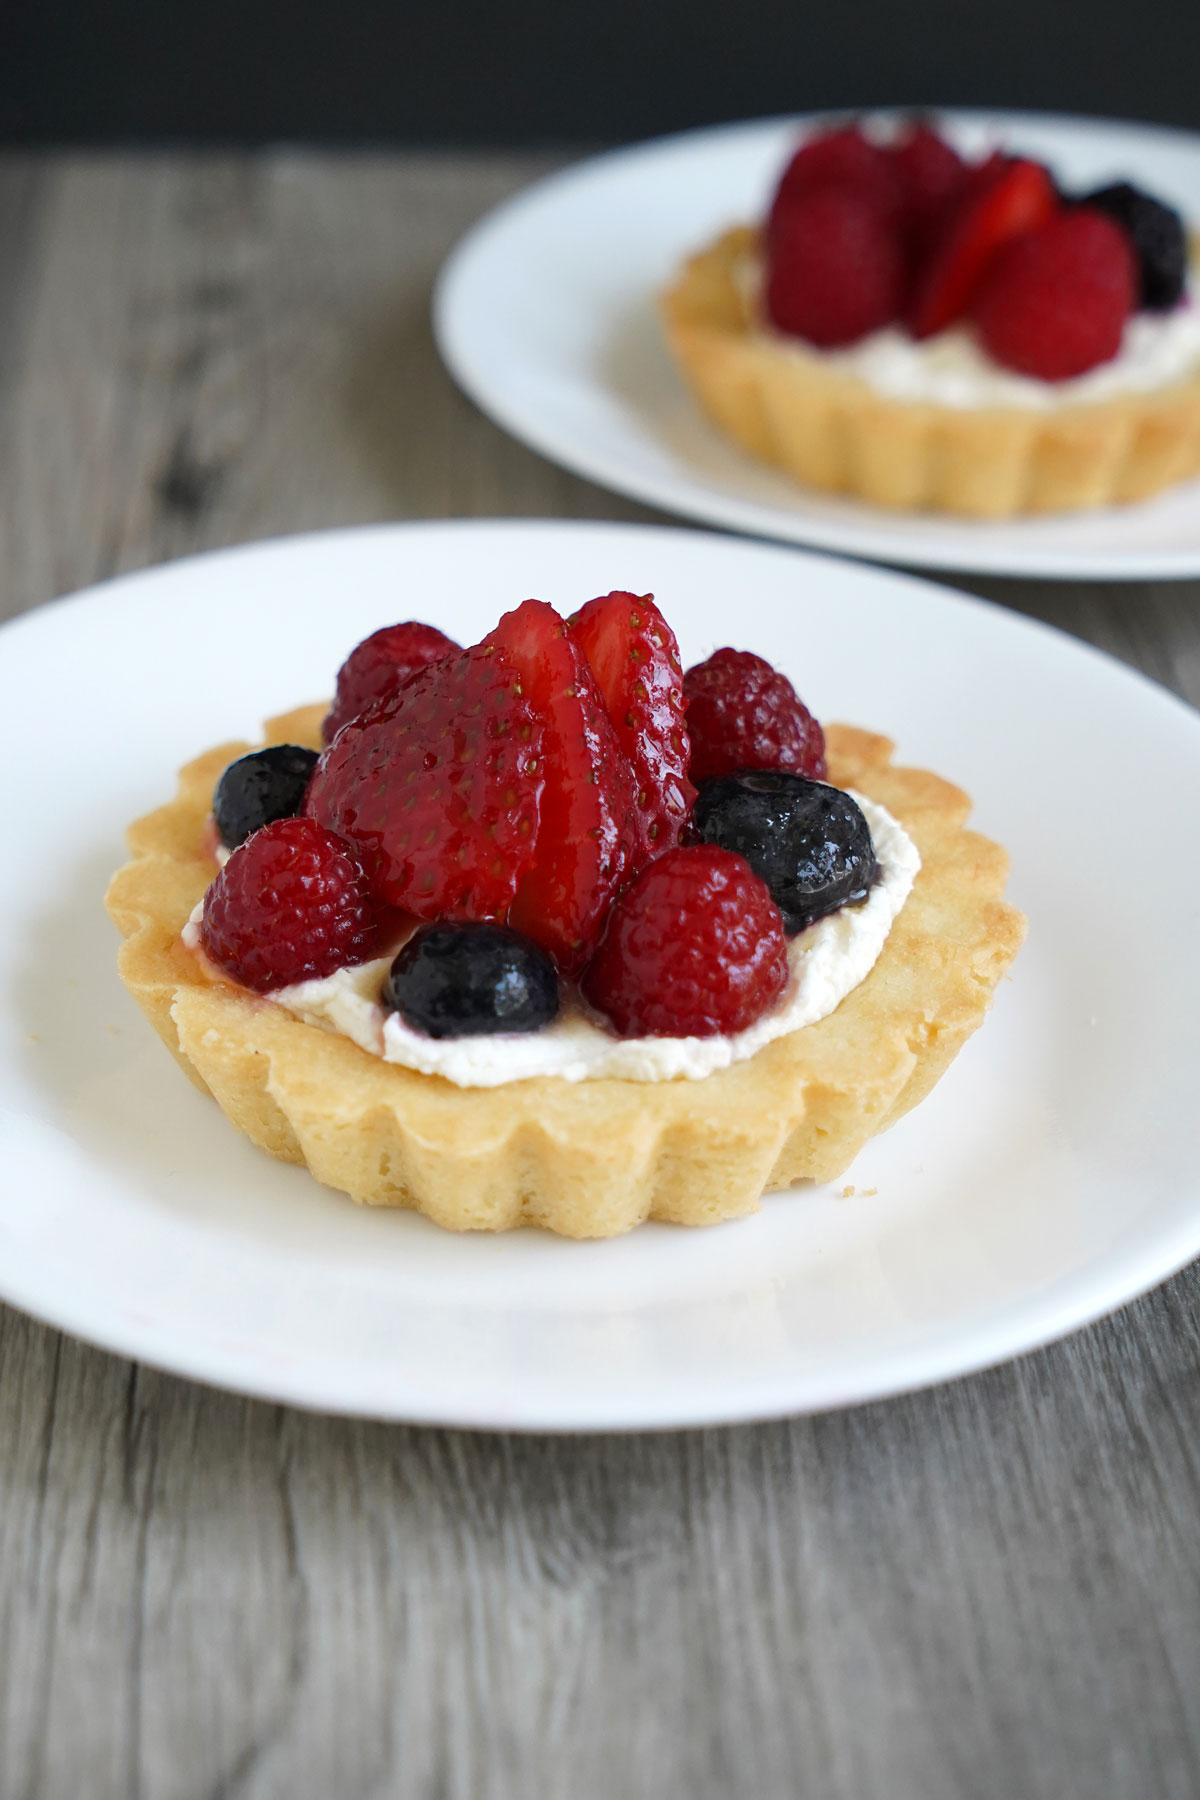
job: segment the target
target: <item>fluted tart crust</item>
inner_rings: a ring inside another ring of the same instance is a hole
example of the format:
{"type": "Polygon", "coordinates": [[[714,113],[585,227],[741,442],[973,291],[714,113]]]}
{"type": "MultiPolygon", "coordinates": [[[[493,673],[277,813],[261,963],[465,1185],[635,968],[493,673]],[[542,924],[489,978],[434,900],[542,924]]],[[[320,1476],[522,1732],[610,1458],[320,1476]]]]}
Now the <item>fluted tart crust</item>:
{"type": "Polygon", "coordinates": [[[1188,378],[1157,389],[1042,410],[1015,407],[959,408],[887,397],[806,347],[777,339],[755,328],[736,271],[759,247],[758,231],[740,226],[688,260],[660,301],[668,345],[687,383],[710,418],[755,458],[777,466],[806,487],[853,496],[895,511],[926,510],[983,519],[1090,509],[1143,500],[1200,473],[1200,365],[1188,378]]]}
{"type": "MultiPolygon", "coordinates": [[[[331,1030],[300,1020],[278,1005],[219,978],[181,942],[181,929],[216,873],[207,835],[213,787],[225,766],[252,746],[235,742],[212,749],[182,769],[176,799],[129,827],[130,862],[114,876],[105,903],[121,934],[120,973],[131,994],[195,1083],[260,1147],[364,1204],[413,1208],[451,1230],[504,1230],[532,1224],[575,1238],[617,1236],[648,1218],[698,1226],[753,1212],[765,1191],[841,1175],[870,1136],[890,1125],[927,1093],[980,1022],[1024,935],[1024,917],[1002,899],[1009,861],[1002,848],[966,828],[968,796],[931,772],[892,766],[888,739],[836,724],[827,733],[830,779],[875,798],[899,819],[919,846],[923,867],[872,971],[829,1017],[770,1044],[749,1060],[696,1081],[527,1080],[492,1089],[464,1089],[377,1058],[331,1030]]],[[[319,745],[323,704],[268,721],[265,741],[319,745]]]]}

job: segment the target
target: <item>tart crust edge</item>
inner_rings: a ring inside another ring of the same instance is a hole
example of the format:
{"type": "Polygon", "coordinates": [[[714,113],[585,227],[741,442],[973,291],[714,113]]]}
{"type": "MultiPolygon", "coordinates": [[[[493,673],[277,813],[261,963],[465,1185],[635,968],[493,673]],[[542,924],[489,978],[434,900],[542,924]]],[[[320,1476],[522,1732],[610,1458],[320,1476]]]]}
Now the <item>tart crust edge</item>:
{"type": "MultiPolygon", "coordinates": [[[[1009,860],[1002,848],[966,828],[968,796],[933,773],[893,766],[889,740],[837,724],[827,734],[831,779],[863,791],[895,813],[916,840],[924,865],[871,973],[828,1018],[770,1044],[750,1060],[697,1081],[571,1083],[544,1077],[493,1089],[465,1089],[382,1061],[336,1033],[298,1019],[269,1000],[212,977],[180,941],[181,928],[216,872],[204,835],[215,781],[228,762],[252,746],[225,743],[184,767],[175,799],[130,825],[131,860],[112,879],[105,903],[122,937],[119,972],[134,999],[189,1075],[257,1145],[365,1204],[413,1208],[452,1230],[502,1230],[532,1223],[569,1237],[613,1237],[648,1218],[697,1226],[753,1212],[764,1192],[804,1179],[828,1180],[842,1174],[866,1141],[923,1098],[979,1023],[1024,937],[1025,918],[1002,898],[1009,860]]],[[[323,703],[268,721],[264,741],[319,745],[323,703]]]]}
{"type": "Polygon", "coordinates": [[[754,227],[734,227],[684,263],[659,301],[666,338],[681,374],[710,419],[756,459],[775,465],[804,486],[853,496],[895,511],[929,511],[990,519],[1090,509],[1143,500],[1200,473],[1200,372],[1160,389],[1042,412],[1018,408],[958,409],[882,396],[857,377],[822,365],[818,356],[802,357],[752,331],[735,275],[737,265],[760,241],[754,227]]]}

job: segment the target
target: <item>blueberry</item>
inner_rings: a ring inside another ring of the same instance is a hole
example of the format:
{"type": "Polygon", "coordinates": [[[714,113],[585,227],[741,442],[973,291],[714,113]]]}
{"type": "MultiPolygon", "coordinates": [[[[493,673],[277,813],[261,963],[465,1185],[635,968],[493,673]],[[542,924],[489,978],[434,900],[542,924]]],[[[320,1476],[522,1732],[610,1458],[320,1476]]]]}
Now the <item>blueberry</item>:
{"type": "Polygon", "coordinates": [[[483,922],[454,922],[420,926],[394,959],[380,997],[385,1008],[399,1012],[411,1027],[435,1038],[535,1031],[555,1018],[559,1004],[557,976],[552,961],[537,945],[506,926],[483,922]]]}
{"type": "Polygon", "coordinates": [[[218,780],[213,799],[213,814],[222,843],[232,850],[268,822],[298,815],[318,756],[315,751],[295,745],[278,745],[248,754],[229,765],[218,780]]]}
{"type": "Polygon", "coordinates": [[[876,877],[877,866],[870,831],[861,809],[848,794],[833,786],[783,771],[765,770],[723,776],[704,785],[694,805],[693,828],[703,841],[740,853],[768,886],[791,935],[846,904],[864,899],[876,877]]]}
{"type": "Polygon", "coordinates": [[[1186,233],[1180,215],[1165,203],[1124,181],[1096,190],[1082,198],[1079,203],[1105,212],[1124,228],[1131,239],[1139,267],[1141,308],[1162,312],[1176,306],[1182,298],[1186,284],[1188,259],[1186,233]]]}

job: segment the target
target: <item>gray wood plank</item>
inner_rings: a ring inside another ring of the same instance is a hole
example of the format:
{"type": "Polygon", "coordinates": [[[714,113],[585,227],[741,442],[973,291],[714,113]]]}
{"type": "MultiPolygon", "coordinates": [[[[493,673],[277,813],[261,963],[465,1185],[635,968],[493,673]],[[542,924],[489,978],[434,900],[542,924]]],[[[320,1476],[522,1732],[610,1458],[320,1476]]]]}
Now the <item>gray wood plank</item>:
{"type": "MultiPolygon", "coordinates": [[[[817,1795],[827,1800],[1068,1800],[1200,1793],[1200,1283],[1195,1268],[1107,1322],[1011,1366],[930,1393],[823,1418],[712,1432],[587,1440],[486,1437],[331,1420],[249,1402],[125,1364],[0,1308],[0,1796],[226,1800],[275,1796],[551,1797],[817,1795]]],[[[567,476],[504,437],[459,396],[438,363],[428,328],[428,290],[442,254],[473,216],[550,164],[547,158],[343,157],[292,153],[245,157],[66,157],[0,162],[0,610],[10,614],[115,571],[275,532],[389,517],[491,513],[627,518],[655,515],[567,476]]],[[[961,584],[1100,645],[1200,704],[1200,586],[1008,583],[962,577],[961,584]]]]}

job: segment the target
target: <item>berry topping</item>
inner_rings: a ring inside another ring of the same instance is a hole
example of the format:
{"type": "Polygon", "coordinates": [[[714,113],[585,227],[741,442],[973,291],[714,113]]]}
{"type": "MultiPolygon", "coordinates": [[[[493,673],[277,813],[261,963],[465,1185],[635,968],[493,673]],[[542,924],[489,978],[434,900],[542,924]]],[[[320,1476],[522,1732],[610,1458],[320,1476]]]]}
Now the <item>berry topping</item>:
{"type": "Polygon", "coordinates": [[[910,310],[910,330],[920,340],[942,331],[965,313],[984,272],[997,253],[1007,242],[1047,222],[1055,212],[1058,198],[1048,170],[1034,161],[996,157],[972,173],[963,199],[953,214],[918,278],[910,310]]]}
{"type": "Polygon", "coordinates": [[[379,899],[424,918],[504,918],[535,853],[542,788],[542,721],[523,694],[520,675],[508,657],[480,647],[447,655],[412,676],[404,686],[372,708],[353,730],[340,733],[321,758],[307,793],[306,812],[355,844],[379,899]]]}
{"type": "Polygon", "coordinates": [[[262,994],[305,980],[326,977],[340,968],[365,961],[375,953],[378,934],[366,877],[350,846],[310,818],[286,818],[269,823],[238,847],[210,886],[205,899],[199,939],[207,956],[235,980],[262,994]]]}
{"type": "Polygon", "coordinates": [[[825,130],[807,139],[796,151],[779,181],[766,228],[768,237],[773,243],[778,226],[796,201],[817,191],[834,187],[851,190],[886,216],[895,212],[901,197],[898,176],[887,153],[867,139],[857,124],[825,130]]]}
{"type": "Polygon", "coordinates": [[[381,628],[356,645],[339,670],[334,701],[322,725],[323,742],[328,744],[341,727],[367,710],[370,705],[396,690],[412,673],[458,648],[454,641],[434,627],[416,621],[381,628]]]}
{"type": "Polygon", "coordinates": [[[558,982],[553,962],[536,944],[505,926],[482,922],[461,922],[421,926],[394,959],[380,998],[386,1009],[397,1011],[412,1028],[435,1038],[535,1031],[550,1022],[558,1011],[558,982]]]}
{"type": "Polygon", "coordinates": [[[1188,260],[1186,232],[1180,215],[1165,203],[1124,181],[1095,191],[1083,198],[1082,205],[1104,212],[1125,229],[1131,239],[1138,264],[1141,307],[1159,312],[1177,306],[1185,291],[1188,260]]]}
{"type": "Polygon", "coordinates": [[[533,859],[524,864],[508,921],[551,953],[566,972],[573,973],[586,961],[599,935],[608,906],[631,861],[637,836],[635,783],[583,653],[568,625],[548,603],[529,599],[503,617],[481,646],[481,653],[498,652],[516,669],[525,701],[543,723],[545,781],[533,859]]]}
{"type": "Polygon", "coordinates": [[[691,745],[690,777],[697,786],[719,775],[746,769],[784,769],[819,779],[825,776],[824,735],[818,722],[799,699],[789,679],[753,653],[724,648],[687,671],[683,681],[691,745]]]}
{"type": "Polygon", "coordinates": [[[1048,381],[1072,378],[1114,357],[1121,346],[1124,325],[1135,305],[1137,281],[1135,258],[1127,234],[1104,213],[1081,207],[1067,211],[1010,244],[986,275],[974,307],[974,319],[984,346],[996,361],[1023,374],[1048,381]]]}
{"type": "Polygon", "coordinates": [[[213,814],[220,842],[231,850],[272,820],[293,817],[302,810],[306,790],[317,761],[317,752],[297,745],[276,745],[252,752],[230,764],[220,777],[213,795],[213,814]]]}
{"type": "Polygon", "coordinates": [[[740,854],[766,884],[791,935],[846,904],[864,899],[876,876],[876,861],[869,827],[857,803],[845,791],[782,771],[759,771],[727,776],[707,784],[696,799],[692,827],[703,841],[740,854]]]}
{"type": "Polygon", "coordinates": [[[689,739],[684,717],[683,676],[676,638],[651,597],[616,591],[588,602],[569,622],[586,657],[615,731],[635,778],[640,861],[675,845],[695,794],[688,779],[689,739]]]}
{"type": "Polygon", "coordinates": [[[780,212],[771,233],[765,297],[767,312],[778,330],[801,337],[822,348],[846,346],[896,320],[903,304],[907,279],[906,257],[899,229],[870,198],[849,187],[827,187],[799,195],[780,212]]]}
{"type": "Polygon", "coordinates": [[[913,248],[919,252],[927,249],[952,206],[963,197],[971,172],[956,151],[926,121],[916,121],[909,126],[888,152],[899,186],[903,222],[913,248]]]}
{"type": "Polygon", "coordinates": [[[581,983],[589,1003],[608,1017],[621,1036],[708,1036],[741,1031],[756,1021],[783,993],[789,976],[783,920],[766,887],[742,858],[722,849],[699,845],[670,850],[643,869],[613,906],[600,947],[581,983]]]}

